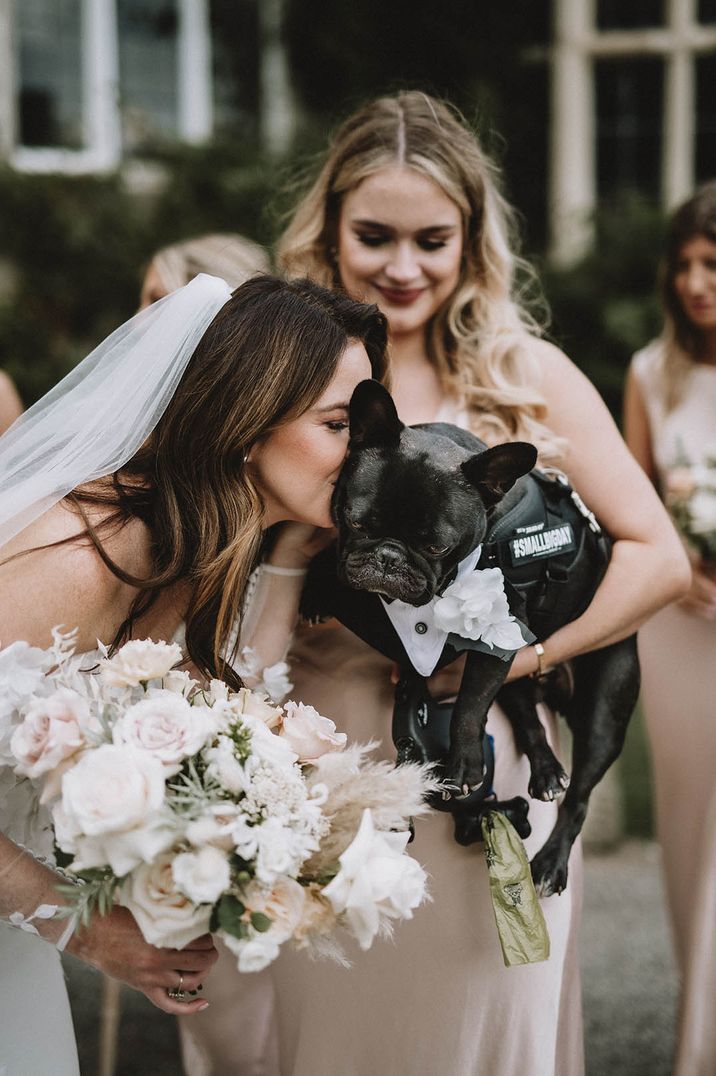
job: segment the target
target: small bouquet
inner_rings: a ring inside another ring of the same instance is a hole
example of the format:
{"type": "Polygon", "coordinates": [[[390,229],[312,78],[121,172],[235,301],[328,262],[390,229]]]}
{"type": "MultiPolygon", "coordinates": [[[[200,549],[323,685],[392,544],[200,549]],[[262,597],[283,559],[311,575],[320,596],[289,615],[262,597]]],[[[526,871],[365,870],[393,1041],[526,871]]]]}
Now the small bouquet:
{"type": "Polygon", "coordinates": [[[56,846],[63,854],[63,867],[81,883],[63,888],[74,913],[85,922],[119,902],[131,911],[148,943],[179,949],[206,931],[218,932],[237,957],[240,971],[259,971],[275,959],[286,940],[342,960],[335,927],[344,925],[366,950],[377,935],[389,934],[395,920],[409,917],[426,896],[424,869],[406,853],[410,816],[425,812],[424,796],[436,783],[424,769],[369,760],[370,746],[346,746],[346,736],[311,707],[290,701],[281,708],[248,688],[233,692],[217,679],[205,688],[176,666],[182,657],[178,645],[132,640],[111,656],[103,649],[96,669],[88,673],[74,652],[73,636],[53,631],[53,646],[45,652],[19,643],[1,653],[0,678],[16,686],[12,713],[4,725],[17,776],[34,784],[39,802],[49,811],[56,846]]]}
{"type": "Polygon", "coordinates": [[[680,532],[688,543],[706,564],[716,565],[716,445],[704,450],[702,463],[696,464],[685,461],[668,471],[665,480],[665,502],[680,532]]]}

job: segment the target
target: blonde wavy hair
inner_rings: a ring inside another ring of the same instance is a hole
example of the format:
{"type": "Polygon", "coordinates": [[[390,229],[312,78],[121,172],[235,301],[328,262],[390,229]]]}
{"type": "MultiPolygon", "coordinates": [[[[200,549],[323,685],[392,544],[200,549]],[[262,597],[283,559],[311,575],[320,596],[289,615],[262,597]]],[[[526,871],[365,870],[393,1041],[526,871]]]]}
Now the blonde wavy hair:
{"type": "Polygon", "coordinates": [[[277,247],[278,263],[289,276],[306,276],[327,287],[342,288],[337,265],[338,226],[343,198],[369,176],[384,168],[397,165],[411,168],[434,181],[460,209],[463,228],[463,253],[460,279],[450,299],[434,317],[427,330],[428,354],[447,390],[466,400],[474,432],[490,444],[519,438],[537,444],[543,463],[556,463],[563,457],[565,444],[545,426],[546,403],[535,387],[539,370],[531,347],[543,326],[526,308],[523,295],[537,282],[532,266],[516,255],[517,231],[514,212],[500,192],[499,172],[456,110],[422,92],[407,91],[372,101],[348,118],[337,131],[317,177],[300,201],[277,247]],[[523,286],[518,289],[517,274],[522,276],[523,286]]]}
{"type": "Polygon", "coordinates": [[[684,246],[693,239],[701,237],[716,245],[716,181],[710,181],[701,187],[674,211],[668,226],[659,274],[659,279],[664,319],[660,368],[661,392],[667,412],[673,410],[681,400],[690,371],[699,358],[703,343],[703,333],[688,319],[675,287],[675,280],[684,246]]]}

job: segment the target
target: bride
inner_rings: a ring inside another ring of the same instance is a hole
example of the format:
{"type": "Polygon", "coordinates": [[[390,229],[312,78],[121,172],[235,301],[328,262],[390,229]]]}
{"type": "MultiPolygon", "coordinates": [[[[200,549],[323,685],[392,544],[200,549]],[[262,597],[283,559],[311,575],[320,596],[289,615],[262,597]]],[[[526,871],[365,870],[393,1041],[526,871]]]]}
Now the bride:
{"type": "MultiPolygon", "coordinates": [[[[157,949],[145,943],[130,913],[121,907],[77,930],[66,919],[37,915],[42,905],[61,905],[46,821],[35,813],[31,785],[14,777],[7,750],[13,683],[3,679],[9,655],[32,663],[32,647],[48,647],[53,625],[78,628],[77,645],[91,666],[97,639],[117,645],[128,638],[185,639],[186,660],[197,674],[241,685],[229,662],[238,647],[235,631],[248,579],[262,549],[264,557],[253,606],[270,607],[274,638],[286,639],[280,625],[292,623],[315,528],[330,527],[330,496],[347,447],[347,403],[359,380],[385,377],[386,322],[377,310],[306,282],[256,276],[232,293],[224,281],[202,275],[119,328],[0,439],[0,647],[0,675],[0,982],[0,1072],[5,1076],[74,1076],[79,1068],[57,949],[64,949],[141,991],[166,1012],[188,1014],[206,1008],[206,1001],[169,998],[168,991],[196,990],[217,957],[210,935],[181,950],[157,949]],[[283,528],[266,555],[266,529],[289,519],[301,525],[283,528]]],[[[282,659],[257,633],[251,639],[266,667],[282,659]]]]}

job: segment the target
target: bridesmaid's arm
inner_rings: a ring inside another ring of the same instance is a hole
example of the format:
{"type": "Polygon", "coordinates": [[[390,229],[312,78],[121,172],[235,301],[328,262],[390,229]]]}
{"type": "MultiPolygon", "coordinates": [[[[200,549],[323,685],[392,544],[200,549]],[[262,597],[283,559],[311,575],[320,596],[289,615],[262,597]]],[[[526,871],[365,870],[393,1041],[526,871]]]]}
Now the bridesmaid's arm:
{"type": "MultiPolygon", "coordinates": [[[[335,536],[332,530],[294,523],[281,525],[271,550],[259,568],[254,590],[243,617],[240,634],[240,648],[249,647],[254,653],[257,666],[263,670],[284,660],[297,623],[300,598],[309,561],[335,536]]],[[[243,676],[247,686],[256,686],[259,677],[243,676]]]]}
{"type": "MultiPolygon", "coordinates": [[[[625,387],[624,420],[625,437],[627,445],[651,481],[656,485],[657,475],[652,446],[652,437],[647,413],[640,388],[632,370],[630,370],[625,387]]],[[[680,603],[682,608],[709,621],[716,620],[716,580],[703,567],[698,557],[693,550],[686,549],[692,564],[692,579],[690,589],[680,603]]]]}
{"type": "MultiPolygon", "coordinates": [[[[564,354],[551,345],[541,341],[535,344],[543,373],[542,392],[547,404],[546,425],[558,436],[565,439],[569,447],[565,467],[571,482],[614,540],[610,565],[586,613],[543,641],[546,664],[553,665],[590,650],[611,644],[628,636],[661,607],[684,596],[689,587],[691,576],[688,560],[673,525],[654,488],[625,445],[607,409],[594,387],[564,354]]],[[[510,675],[510,680],[537,670],[537,658],[532,646],[517,653],[510,675]]]]}

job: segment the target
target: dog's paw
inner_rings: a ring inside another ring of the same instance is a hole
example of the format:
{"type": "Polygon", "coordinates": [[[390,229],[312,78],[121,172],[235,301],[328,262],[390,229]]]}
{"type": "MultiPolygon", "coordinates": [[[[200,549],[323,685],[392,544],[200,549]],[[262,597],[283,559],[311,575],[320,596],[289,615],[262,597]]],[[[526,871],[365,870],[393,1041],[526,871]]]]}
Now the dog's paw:
{"type": "Polygon", "coordinates": [[[564,793],[569,786],[570,778],[553,754],[550,758],[532,763],[530,780],[528,788],[529,794],[533,799],[544,801],[552,801],[564,793]]]}
{"type": "Polygon", "coordinates": [[[443,799],[453,799],[457,801],[466,798],[482,788],[486,777],[486,769],[483,755],[481,750],[471,755],[463,754],[456,756],[449,754],[443,766],[441,776],[444,788],[443,799]]]}
{"type": "Polygon", "coordinates": [[[568,874],[567,857],[555,856],[554,852],[546,847],[536,854],[531,864],[532,877],[538,897],[546,897],[556,894],[560,894],[567,888],[568,874]]]}

